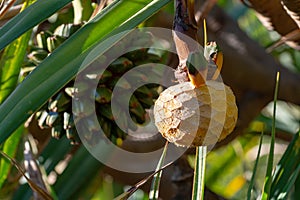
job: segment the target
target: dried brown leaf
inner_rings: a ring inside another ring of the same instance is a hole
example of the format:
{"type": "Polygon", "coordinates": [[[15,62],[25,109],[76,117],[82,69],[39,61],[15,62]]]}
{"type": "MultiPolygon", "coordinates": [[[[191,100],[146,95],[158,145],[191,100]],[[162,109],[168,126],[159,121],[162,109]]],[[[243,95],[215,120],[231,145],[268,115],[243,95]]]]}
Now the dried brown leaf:
{"type": "Polygon", "coordinates": [[[15,159],[10,157],[6,154],[4,152],[0,151],[0,154],[14,165],[14,166],[24,177],[27,181],[30,187],[33,191],[37,193],[46,200],[51,200],[53,199],[48,192],[43,189],[35,183],[25,174],[25,170],[23,168],[15,159]]]}
{"type": "Polygon", "coordinates": [[[297,23],[298,27],[300,27],[300,0],[283,0],[281,1],[284,6],[284,8],[285,8],[287,12],[293,20],[297,23]]]}
{"type": "MultiPolygon", "coordinates": [[[[284,8],[280,0],[271,0],[273,1],[265,0],[249,0],[253,9],[255,9],[258,14],[258,17],[264,26],[268,29],[277,31],[281,36],[285,36],[295,30],[299,28],[296,22],[288,13],[284,8]]],[[[299,49],[300,47],[300,40],[298,39],[293,42],[289,41],[287,44],[294,48],[299,49]]]]}

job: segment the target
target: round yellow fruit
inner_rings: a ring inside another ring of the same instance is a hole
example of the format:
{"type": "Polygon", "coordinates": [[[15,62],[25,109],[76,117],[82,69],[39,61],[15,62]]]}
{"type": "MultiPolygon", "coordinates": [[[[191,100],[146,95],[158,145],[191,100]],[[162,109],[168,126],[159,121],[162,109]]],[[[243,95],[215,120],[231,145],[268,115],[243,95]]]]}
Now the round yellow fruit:
{"type": "Polygon", "coordinates": [[[180,146],[204,146],[213,145],[217,142],[222,140],[233,131],[236,124],[238,112],[235,97],[231,89],[223,83],[211,80],[206,82],[206,84],[197,88],[190,82],[186,82],[175,85],[168,88],[161,93],[154,106],[154,116],[155,124],[162,135],[165,138],[170,142],[180,146]]]}

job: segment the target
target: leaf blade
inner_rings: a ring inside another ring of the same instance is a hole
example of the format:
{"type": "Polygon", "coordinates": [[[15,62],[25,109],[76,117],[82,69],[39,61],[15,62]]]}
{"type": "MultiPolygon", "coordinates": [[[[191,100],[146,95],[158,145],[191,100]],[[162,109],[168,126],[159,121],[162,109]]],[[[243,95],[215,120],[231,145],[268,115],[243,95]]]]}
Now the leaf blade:
{"type": "MultiPolygon", "coordinates": [[[[75,76],[86,56],[92,51],[94,46],[101,42],[110,35],[122,32],[135,27],[155,12],[159,10],[163,5],[167,4],[171,0],[153,0],[155,1],[145,0],[131,1],[119,0],[109,6],[86,25],[78,31],[69,39],[59,47],[36,68],[16,89],[0,107],[0,144],[4,142],[10,134],[34,112],[41,106],[57,91],[75,76]],[[118,20],[113,21],[110,19],[117,14],[118,20]]],[[[105,52],[110,46],[104,43],[102,52],[105,52]]]]}
{"type": "Polygon", "coordinates": [[[250,200],[251,198],[251,194],[254,184],[256,174],[257,170],[257,168],[259,160],[261,150],[263,139],[263,134],[264,136],[263,130],[261,133],[259,145],[257,155],[254,166],[251,179],[249,185],[247,193],[247,200],[250,200]]]}
{"type": "Polygon", "coordinates": [[[9,21],[2,27],[0,29],[0,50],[2,49],[10,43],[28,30],[32,28],[39,23],[43,21],[49,17],[58,10],[60,9],[68,3],[72,1],[70,0],[59,0],[47,1],[39,0],[27,8],[22,12],[17,15],[9,21]]]}
{"type": "Polygon", "coordinates": [[[266,174],[264,187],[262,197],[262,199],[269,199],[270,197],[271,187],[273,179],[272,172],[274,160],[274,152],[275,138],[276,120],[276,104],[278,95],[279,83],[280,74],[281,73],[277,72],[275,88],[274,97],[274,101],[272,127],[271,140],[269,157],[268,158],[267,169],[266,174]]]}
{"type": "MultiPolygon", "coordinates": [[[[26,32],[26,33],[6,47],[1,57],[0,64],[0,103],[1,105],[4,101],[14,89],[18,83],[18,79],[24,57],[26,53],[26,49],[28,45],[32,31],[30,30],[26,32]]],[[[14,157],[18,145],[23,133],[24,127],[20,125],[19,127],[3,145],[2,150],[6,154],[11,157],[14,157]]],[[[4,158],[0,158],[0,188],[1,188],[9,173],[11,166],[4,158]]],[[[35,1],[32,0],[28,0],[24,2],[21,11],[35,1]]]]}
{"type": "MultiPolygon", "coordinates": [[[[291,187],[291,183],[293,183],[294,184],[298,169],[300,162],[300,132],[298,132],[294,137],[278,164],[277,164],[271,188],[270,194],[272,198],[277,199],[284,196],[285,195],[290,191],[291,187]]],[[[296,181],[295,186],[296,187],[297,186],[297,182],[296,181]]]]}
{"type": "Polygon", "coordinates": [[[162,174],[162,171],[160,171],[159,170],[162,168],[164,163],[166,154],[167,152],[168,142],[166,142],[166,143],[161,156],[157,165],[156,170],[157,171],[159,171],[157,174],[155,174],[152,181],[150,190],[149,195],[149,199],[152,200],[157,200],[159,197],[159,190],[160,182],[162,174]]]}

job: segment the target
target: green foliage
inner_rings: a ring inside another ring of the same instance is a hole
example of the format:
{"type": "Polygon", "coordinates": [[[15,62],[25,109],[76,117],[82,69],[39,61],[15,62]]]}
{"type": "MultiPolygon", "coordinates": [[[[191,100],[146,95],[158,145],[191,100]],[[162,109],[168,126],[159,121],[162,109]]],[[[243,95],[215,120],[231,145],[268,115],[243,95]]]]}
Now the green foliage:
{"type": "MultiPolygon", "coordinates": [[[[18,80],[24,56],[26,55],[26,51],[30,38],[32,31],[30,30],[23,35],[19,38],[6,47],[3,52],[0,59],[0,105],[1,105],[18,84],[18,80]]],[[[9,156],[14,157],[20,141],[24,129],[21,125],[1,146],[0,144],[1,151],[2,151],[9,156]]],[[[2,187],[4,182],[9,174],[11,168],[11,164],[5,158],[0,158],[0,190],[2,187]]],[[[33,1],[29,0],[23,4],[22,10],[29,6],[33,1]]]]}
{"type": "MultiPolygon", "coordinates": [[[[25,131],[23,124],[34,112],[39,126],[45,129],[52,127],[52,134],[61,140],[51,139],[45,143],[38,158],[39,164],[44,168],[47,175],[55,179],[51,188],[51,195],[57,199],[111,199],[117,196],[121,199],[129,197],[154,176],[149,199],[157,199],[162,176],[164,152],[155,172],[127,190],[102,171],[104,166],[91,156],[83,146],[71,146],[64,134],[76,144],[76,130],[73,125],[70,104],[74,90],[72,81],[86,56],[100,43],[110,36],[136,27],[171,1],[167,0],[139,0],[135,1],[115,0],[91,20],[90,17],[94,10],[93,1],[75,0],[71,5],[69,0],[57,0],[47,1],[39,0],[33,4],[0,28],[0,56],[0,138],[1,150],[11,157],[15,157],[25,131]],[[36,26],[39,33],[31,30],[36,26]]],[[[289,198],[299,199],[300,179],[299,131],[296,135],[294,130],[299,128],[299,121],[296,116],[289,118],[283,116],[283,121],[278,113],[276,119],[264,112],[253,122],[245,134],[225,147],[210,152],[205,162],[205,154],[198,147],[196,156],[190,156],[191,164],[195,169],[194,192],[194,200],[203,195],[204,180],[206,186],[219,195],[229,199],[253,199],[261,195],[266,171],[268,178],[265,191],[270,199],[289,198]],[[273,139],[276,131],[293,134],[293,140],[288,144],[273,139]],[[272,133],[272,137],[257,137],[256,132],[272,133]],[[276,152],[276,145],[287,146],[286,151],[276,152]],[[265,151],[270,143],[272,153],[269,162],[267,155],[270,151],[265,151]],[[270,173],[276,164],[274,174],[270,173]]],[[[117,143],[124,135],[114,122],[109,106],[114,85],[125,72],[148,61],[161,62],[162,54],[152,49],[142,49],[119,57],[104,73],[95,94],[96,103],[99,107],[99,122],[111,140],[117,143]]],[[[278,38],[276,34],[268,32],[258,21],[254,12],[233,1],[217,1],[220,5],[236,19],[248,35],[266,48],[278,38]]],[[[32,191],[28,184],[18,182],[9,162],[0,158],[0,188],[1,198],[22,199],[31,199],[32,191]]],[[[130,112],[132,119],[141,124],[146,123],[145,108],[150,108],[158,94],[157,85],[149,85],[138,88],[130,100],[130,112]]],[[[272,52],[273,56],[294,72],[300,72],[300,52],[282,45],[272,52]]],[[[112,43],[118,42],[121,38],[110,43],[102,43],[101,55],[111,49],[112,43]]],[[[173,4],[169,4],[165,9],[169,14],[173,14],[173,4]]],[[[274,101],[274,116],[276,108],[284,108],[283,104],[274,101]]],[[[16,159],[19,163],[23,158],[19,155],[16,159]]],[[[143,192],[139,198],[147,199],[143,192]]],[[[124,44],[117,48],[127,48],[124,44]]],[[[92,129],[91,123],[85,126],[92,129]]],[[[108,156],[110,152],[101,152],[108,156]]],[[[131,87],[128,82],[124,87],[131,87]]],[[[291,110],[283,109],[283,113],[291,110]]],[[[293,106],[292,110],[298,110],[293,106]]]]}
{"type": "Polygon", "coordinates": [[[0,33],[1,36],[0,41],[0,50],[27,31],[34,27],[36,25],[42,22],[49,17],[68,3],[72,1],[70,0],[61,0],[47,1],[43,1],[39,0],[30,6],[22,12],[8,22],[2,27],[1,26],[0,33]]]}
{"type": "MultiPolygon", "coordinates": [[[[150,190],[149,195],[149,200],[157,200],[159,197],[159,190],[160,182],[162,174],[163,171],[161,171],[154,175],[154,176],[152,181],[150,190]]],[[[168,142],[166,142],[165,146],[159,161],[156,168],[156,171],[159,171],[163,166],[165,159],[166,154],[167,152],[168,142]]]]}
{"type": "Polygon", "coordinates": [[[243,190],[245,190],[247,186],[245,185],[246,181],[244,174],[244,165],[246,164],[243,158],[242,149],[250,149],[249,146],[254,146],[253,141],[248,144],[246,143],[247,139],[240,138],[240,139],[227,146],[217,150],[209,153],[207,157],[206,173],[205,178],[206,176],[205,182],[207,187],[208,187],[213,191],[228,199],[237,198],[235,199],[243,198],[245,193],[243,190]]]}
{"type": "Polygon", "coordinates": [[[257,19],[255,11],[249,9],[242,15],[238,18],[238,20],[239,24],[244,31],[252,38],[256,40],[259,44],[263,46],[267,46],[270,45],[273,40],[271,38],[270,34],[266,29],[257,19]]]}
{"type": "Polygon", "coordinates": [[[251,192],[252,194],[253,187],[255,183],[256,174],[259,160],[261,150],[263,139],[263,130],[260,137],[260,141],[259,143],[257,155],[254,166],[252,175],[249,185],[247,195],[247,200],[250,200],[251,198],[251,192]]]}
{"type": "MultiPolygon", "coordinates": [[[[94,46],[109,36],[135,27],[157,11],[169,1],[151,1],[143,0],[137,2],[120,0],[114,2],[93,19],[86,24],[70,38],[64,38],[65,35],[59,36],[55,36],[54,38],[44,37],[47,32],[39,36],[41,40],[37,41],[41,45],[46,44],[47,49],[36,49],[31,56],[31,61],[37,66],[15,90],[16,85],[25,53],[30,33],[21,37],[28,40],[21,39],[22,43],[17,45],[11,45],[14,49],[4,52],[2,61],[8,66],[13,64],[8,62],[18,62],[19,64],[13,63],[14,68],[3,67],[2,70],[10,69],[12,73],[5,71],[1,83],[6,81],[7,76],[12,76],[11,82],[4,82],[10,84],[8,88],[4,83],[0,86],[10,90],[5,95],[7,96],[13,89],[14,92],[7,101],[2,104],[0,108],[1,112],[0,138],[1,142],[8,141],[7,138],[33,113],[39,108],[52,96],[75,76],[79,68],[82,61],[88,53],[92,51],[94,46]],[[19,50],[23,55],[14,57],[15,61],[7,57],[8,53],[15,53],[15,50],[19,50]],[[46,56],[51,52],[51,56],[46,56]],[[117,13],[118,17],[114,17],[117,13]]],[[[0,44],[0,48],[4,47],[16,38],[34,26],[42,22],[48,17],[53,14],[71,1],[55,1],[47,2],[39,1],[30,7],[4,25],[0,30],[1,35],[0,44]]],[[[95,171],[99,170],[99,163],[88,154],[84,148],[80,148],[68,166],[64,173],[58,180],[55,186],[58,197],[64,197],[71,196],[70,190],[75,192],[74,187],[80,188],[89,177],[93,175],[95,171]],[[70,177],[74,178],[79,177],[78,181],[70,182],[70,187],[66,182],[70,177]],[[76,169],[84,158],[85,164],[81,170],[76,169]],[[78,176],[73,172],[78,171],[78,176]],[[83,175],[87,179],[82,179],[83,175]]],[[[50,172],[64,156],[69,146],[60,141],[60,145],[49,143],[43,154],[47,165],[46,172],[50,172]],[[62,150],[61,153],[51,153],[62,150]]],[[[19,188],[21,198],[29,197],[30,193],[27,186],[19,188]]],[[[83,13],[81,21],[87,20],[92,12],[87,14],[83,13]]],[[[104,52],[110,48],[110,43],[102,48],[104,52]]],[[[3,174],[8,174],[8,170],[4,170],[3,174]]],[[[88,7],[85,0],[83,7],[88,7]]],[[[15,196],[18,200],[18,193],[17,192],[15,196]]],[[[17,149],[14,147],[9,150],[13,150],[17,149]]],[[[48,122],[53,121],[49,118],[48,122]]],[[[0,94],[4,96],[4,92],[0,94]]]]}
{"type": "Polygon", "coordinates": [[[269,155],[268,159],[267,170],[265,178],[265,183],[263,191],[263,195],[262,198],[265,199],[270,199],[270,195],[271,185],[273,181],[272,173],[274,158],[275,133],[276,125],[276,104],[278,95],[279,83],[280,74],[281,73],[277,72],[275,89],[274,94],[274,102],[272,126],[272,131],[270,147],[269,155]]]}
{"type": "MultiPolygon", "coordinates": [[[[277,165],[275,169],[275,171],[273,175],[273,180],[270,187],[270,194],[273,199],[286,198],[290,191],[293,187],[296,180],[299,174],[300,168],[300,155],[299,157],[300,149],[299,136],[300,132],[298,132],[294,137],[287,149],[284,153],[281,159],[277,165]]],[[[295,189],[295,193],[297,193],[296,191],[295,189]]]]}
{"type": "MultiPolygon", "coordinates": [[[[106,38],[120,32],[125,31],[136,26],[155,12],[162,6],[168,2],[167,0],[163,1],[155,1],[151,2],[151,6],[147,6],[151,1],[139,1],[141,2],[129,1],[115,1],[100,14],[90,21],[59,47],[36,68],[19,86],[6,102],[1,105],[0,110],[0,143],[3,143],[12,132],[32,114],[39,108],[52,96],[76,75],[85,57],[93,50],[93,46],[98,44],[106,38]],[[118,18],[112,17],[118,14],[118,18]]],[[[101,49],[100,54],[106,52],[112,44],[102,43],[102,46],[97,48],[101,49]]],[[[10,28],[11,23],[1,29],[1,31],[10,28]]],[[[4,43],[1,37],[0,44],[4,43]]],[[[24,29],[28,28],[26,23],[24,29]]],[[[19,35],[23,32],[19,30],[19,35]]],[[[100,55],[94,55],[95,57],[100,55]]]]}
{"type": "MultiPolygon", "coordinates": [[[[21,125],[2,146],[1,148],[1,152],[2,151],[11,157],[14,157],[19,144],[21,138],[24,131],[23,131],[24,129],[21,125]]],[[[0,162],[0,189],[1,189],[9,174],[11,167],[11,163],[6,160],[6,159],[1,157],[0,162]]]]}
{"type": "MultiPolygon", "coordinates": [[[[153,37],[148,33],[142,31],[136,32],[134,39],[128,36],[117,43],[104,55],[96,59],[89,67],[89,76],[82,77],[78,75],[86,81],[80,84],[82,88],[81,92],[81,96],[91,97],[90,101],[95,101],[95,107],[98,120],[103,131],[108,138],[113,140],[119,144],[126,135],[117,125],[111,109],[112,92],[116,86],[116,84],[125,73],[137,66],[142,61],[146,63],[155,63],[161,61],[161,56],[147,48],[131,51],[114,60],[102,74],[100,78],[99,83],[94,94],[90,94],[89,82],[93,82],[98,75],[99,69],[110,55],[138,45],[147,47],[153,45],[153,37]]],[[[87,120],[88,117],[93,114],[93,110],[85,107],[82,103],[76,100],[76,90],[73,79],[48,100],[47,105],[43,106],[35,115],[38,121],[39,128],[51,128],[52,137],[59,139],[65,135],[74,145],[80,141],[74,121],[75,117],[81,128],[85,127],[83,131],[87,130],[93,134],[97,134],[99,129],[92,120],[87,120]],[[74,105],[72,113],[72,102],[74,105]]],[[[154,103],[153,99],[157,98],[158,94],[157,90],[159,86],[155,84],[148,84],[137,89],[132,96],[129,102],[130,114],[133,119],[134,123],[129,120],[124,110],[124,99],[121,94],[117,101],[117,118],[119,123],[123,130],[130,130],[134,131],[138,128],[136,124],[141,124],[146,123],[146,113],[145,109],[149,109],[154,103]]],[[[37,65],[43,62],[46,57],[66,40],[82,26],[80,25],[64,24],[59,26],[55,29],[53,34],[48,32],[41,32],[36,35],[37,44],[29,55],[29,62],[33,65],[37,65]]],[[[118,86],[125,90],[132,87],[132,82],[122,79],[123,83],[118,86]]],[[[145,80],[144,74],[136,72],[133,77],[128,77],[136,80],[145,80]]],[[[155,75],[154,72],[152,77],[153,79],[155,75]]]]}

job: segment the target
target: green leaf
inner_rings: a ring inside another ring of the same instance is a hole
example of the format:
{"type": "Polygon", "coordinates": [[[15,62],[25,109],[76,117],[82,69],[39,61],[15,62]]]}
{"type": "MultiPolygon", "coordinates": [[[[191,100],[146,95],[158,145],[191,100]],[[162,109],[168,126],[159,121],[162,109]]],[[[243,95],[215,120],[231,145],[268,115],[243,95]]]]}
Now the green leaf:
{"type": "Polygon", "coordinates": [[[22,12],[17,15],[8,22],[2,27],[0,29],[0,50],[27,31],[46,19],[70,2],[72,1],[70,0],[53,0],[49,1],[39,0],[38,1],[31,5],[22,12]]]}
{"type": "Polygon", "coordinates": [[[254,185],[256,173],[257,172],[257,168],[260,156],[261,149],[262,145],[263,137],[264,134],[262,130],[261,134],[260,139],[258,150],[258,151],[254,166],[251,179],[249,185],[247,195],[247,200],[250,200],[251,198],[251,193],[254,185]]]}
{"type": "MultiPolygon", "coordinates": [[[[162,171],[161,171],[154,175],[154,176],[152,181],[150,190],[149,195],[149,199],[152,200],[157,200],[159,197],[159,190],[160,182],[162,174],[162,171]]],[[[159,171],[163,166],[165,158],[167,152],[168,142],[166,142],[165,146],[159,161],[156,168],[156,171],[159,171]]]]}
{"type": "Polygon", "coordinates": [[[72,149],[72,145],[70,145],[70,140],[69,140],[65,137],[62,138],[58,140],[52,138],[44,149],[41,155],[39,156],[42,158],[41,165],[44,165],[45,169],[47,173],[50,173],[60,161],[64,159],[65,155],[72,149]]]}
{"type": "Polygon", "coordinates": [[[171,0],[138,0],[134,1],[120,0],[116,0],[79,30],[59,47],[49,56],[23,81],[0,107],[0,144],[4,142],[15,129],[21,124],[34,112],[40,107],[54,94],[60,89],[69,81],[74,78],[86,56],[89,55],[91,60],[97,57],[110,48],[113,42],[120,40],[122,38],[117,38],[109,44],[104,42],[105,38],[114,35],[123,31],[129,30],[135,27],[157,11],[171,0]],[[96,46],[101,50],[97,55],[89,54],[96,46]],[[100,42],[101,46],[97,46],[100,42]]]}
{"type": "Polygon", "coordinates": [[[199,146],[201,147],[196,147],[196,151],[195,162],[193,185],[192,200],[200,200],[204,199],[204,191],[205,183],[204,185],[205,177],[205,171],[206,157],[207,147],[205,146],[199,146]]]}
{"type": "MultiPolygon", "coordinates": [[[[295,184],[294,191],[300,191],[300,174],[298,174],[298,176],[295,182],[295,184]]],[[[294,192],[294,200],[295,199],[300,199],[300,193],[298,192],[294,192]]]]}
{"type": "MultiPolygon", "coordinates": [[[[206,161],[205,186],[214,192],[220,195],[226,199],[246,199],[247,186],[246,183],[247,181],[244,176],[245,169],[245,165],[240,165],[245,159],[245,154],[251,151],[257,147],[259,139],[258,137],[251,134],[246,134],[241,137],[227,145],[210,152],[207,156],[206,161]]],[[[261,177],[256,176],[256,183],[261,177]]],[[[258,168],[258,173],[260,173],[260,168],[258,168]]]]}
{"type": "Polygon", "coordinates": [[[294,184],[296,177],[295,177],[299,171],[298,166],[299,168],[300,162],[300,132],[298,132],[294,137],[281,159],[277,165],[274,174],[273,183],[272,181],[270,196],[275,199],[277,199],[284,196],[288,194],[291,188],[290,184],[294,184]]]}
{"type": "MultiPolygon", "coordinates": [[[[4,101],[15,88],[17,85],[20,71],[26,51],[31,34],[32,31],[29,31],[6,47],[1,57],[0,64],[0,103],[1,105],[4,101]]],[[[19,126],[19,127],[4,144],[1,149],[6,154],[11,157],[14,157],[20,140],[21,139],[24,128],[23,126],[19,126]]],[[[5,158],[0,158],[0,189],[7,177],[11,167],[11,164],[4,159],[5,158]]],[[[33,2],[32,0],[27,0],[23,5],[22,10],[23,10],[33,2]]]]}
{"type": "Polygon", "coordinates": [[[21,37],[9,45],[4,51],[1,58],[0,63],[1,68],[0,69],[0,104],[4,102],[4,101],[15,88],[17,84],[20,71],[23,60],[26,53],[27,44],[28,44],[30,38],[31,32],[32,31],[29,31],[21,37]]]}
{"type": "MultiPolygon", "coordinates": [[[[4,101],[15,88],[17,84],[20,71],[24,58],[28,44],[31,34],[31,30],[27,32],[22,36],[8,46],[7,47],[4,51],[1,57],[0,64],[0,103],[1,105],[4,101]]],[[[24,5],[22,9],[25,9],[28,4],[33,1],[29,0],[24,4],[24,5]]],[[[0,41],[3,38],[1,37],[0,41]]]]}
{"type": "Polygon", "coordinates": [[[276,123],[275,125],[276,119],[276,105],[278,93],[279,83],[280,74],[281,73],[277,72],[275,89],[274,96],[274,100],[273,117],[272,130],[271,139],[270,150],[268,159],[267,168],[266,174],[264,187],[262,197],[262,199],[270,199],[270,192],[273,179],[272,174],[273,165],[274,159],[274,151],[275,139],[275,135],[276,123]]]}
{"type": "Polygon", "coordinates": [[[86,185],[88,181],[94,177],[98,170],[100,170],[104,165],[97,160],[86,150],[84,146],[81,146],[77,151],[65,170],[62,174],[58,179],[54,186],[58,199],[69,199],[79,190],[86,185]]]}
{"type": "MultiPolygon", "coordinates": [[[[18,145],[22,135],[24,128],[23,126],[20,126],[3,145],[2,151],[10,157],[14,157],[17,150],[18,145]]],[[[6,179],[9,174],[11,167],[11,163],[7,161],[8,160],[1,157],[0,160],[0,189],[2,186],[6,179]]]]}
{"type": "Polygon", "coordinates": [[[296,180],[299,174],[300,169],[300,165],[298,165],[296,169],[291,175],[286,185],[282,188],[282,192],[278,195],[279,196],[275,198],[277,199],[287,199],[288,197],[289,192],[292,188],[293,187],[296,180]]]}

